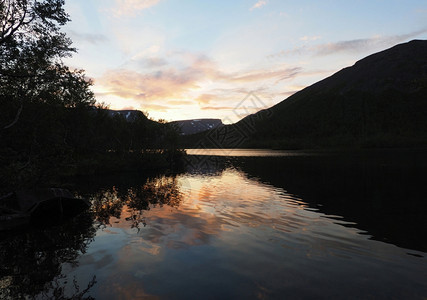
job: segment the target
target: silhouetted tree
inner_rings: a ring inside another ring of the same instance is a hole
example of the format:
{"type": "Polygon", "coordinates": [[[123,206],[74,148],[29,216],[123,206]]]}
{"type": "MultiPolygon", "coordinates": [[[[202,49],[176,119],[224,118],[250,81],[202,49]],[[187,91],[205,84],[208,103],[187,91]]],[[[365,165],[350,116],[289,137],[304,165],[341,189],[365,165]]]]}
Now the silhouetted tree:
{"type": "Polygon", "coordinates": [[[69,21],[69,17],[64,10],[64,0],[0,0],[0,193],[2,187],[12,188],[18,186],[48,183],[60,173],[74,174],[79,168],[93,172],[96,168],[116,164],[117,168],[133,166],[142,161],[142,155],[146,149],[168,149],[157,153],[164,156],[157,161],[150,158],[145,158],[149,163],[166,165],[170,164],[163,152],[174,153],[174,134],[167,125],[149,120],[142,112],[130,120],[120,114],[114,114],[104,106],[95,105],[94,95],[90,88],[92,82],[86,78],[83,70],[72,70],[64,64],[63,59],[72,55],[76,50],[72,46],[72,41],[61,31],[61,27],[69,21]]]}
{"type": "Polygon", "coordinates": [[[93,93],[88,89],[91,83],[85,78],[82,70],[71,70],[61,62],[63,58],[71,56],[76,50],[71,47],[72,42],[64,33],[60,32],[60,28],[69,21],[69,16],[64,12],[64,0],[47,0],[43,1],[27,0],[1,0],[0,5],[0,15],[1,19],[0,38],[0,92],[2,104],[10,104],[16,111],[12,118],[7,110],[2,119],[4,123],[1,124],[3,129],[7,129],[14,125],[18,120],[25,104],[29,102],[36,102],[62,105],[68,107],[73,107],[94,103],[93,93]]]}
{"type": "Polygon", "coordinates": [[[72,41],[59,29],[70,20],[63,7],[64,0],[0,0],[0,7],[0,163],[3,172],[1,175],[22,181],[23,177],[33,177],[40,174],[40,170],[46,170],[45,166],[39,165],[41,161],[48,165],[56,165],[55,158],[63,158],[70,155],[70,149],[66,144],[66,138],[69,128],[62,122],[68,108],[81,108],[94,104],[95,100],[90,89],[91,82],[86,79],[82,70],[72,70],[63,63],[63,58],[71,56],[75,49],[71,47],[72,41]]]}

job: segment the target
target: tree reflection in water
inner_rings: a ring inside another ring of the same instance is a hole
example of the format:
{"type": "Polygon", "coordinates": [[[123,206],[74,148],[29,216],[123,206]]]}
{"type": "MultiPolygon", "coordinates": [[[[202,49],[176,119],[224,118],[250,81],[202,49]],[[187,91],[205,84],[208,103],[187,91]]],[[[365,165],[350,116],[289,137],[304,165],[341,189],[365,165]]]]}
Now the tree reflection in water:
{"type": "Polygon", "coordinates": [[[61,286],[69,279],[61,273],[63,264],[67,263],[76,267],[79,255],[86,252],[87,247],[92,241],[95,235],[92,216],[88,213],[84,213],[64,223],[50,228],[33,228],[25,232],[15,232],[0,237],[0,299],[48,298],[65,299],[90,299],[90,297],[85,298],[85,294],[96,282],[94,277],[83,290],[76,283],[70,297],[65,297],[65,289],[61,286]]]}
{"type": "Polygon", "coordinates": [[[141,224],[146,227],[145,220],[143,214],[143,210],[149,210],[151,207],[167,205],[173,207],[178,207],[183,198],[178,185],[176,177],[172,176],[161,176],[147,179],[146,183],[138,187],[128,187],[123,193],[119,189],[115,187],[103,190],[94,194],[91,199],[92,203],[92,210],[94,218],[100,227],[104,227],[111,224],[111,217],[121,219],[123,210],[127,212],[126,221],[130,222],[130,228],[139,228],[141,224]]]}
{"type": "Polygon", "coordinates": [[[92,299],[87,295],[90,288],[96,284],[95,276],[85,285],[79,286],[76,278],[69,278],[63,274],[63,267],[65,263],[73,268],[78,266],[78,259],[80,255],[85,253],[89,245],[94,239],[97,229],[109,225],[112,218],[125,218],[131,228],[139,229],[141,225],[146,226],[143,211],[156,206],[168,205],[172,207],[177,207],[183,199],[176,177],[162,176],[149,179],[141,186],[136,185],[132,187],[118,188],[114,187],[91,193],[92,207],[90,211],[82,214],[71,220],[57,226],[46,228],[31,228],[24,232],[15,232],[0,236],[0,299],[44,299],[48,298],[57,299],[92,299]]]}

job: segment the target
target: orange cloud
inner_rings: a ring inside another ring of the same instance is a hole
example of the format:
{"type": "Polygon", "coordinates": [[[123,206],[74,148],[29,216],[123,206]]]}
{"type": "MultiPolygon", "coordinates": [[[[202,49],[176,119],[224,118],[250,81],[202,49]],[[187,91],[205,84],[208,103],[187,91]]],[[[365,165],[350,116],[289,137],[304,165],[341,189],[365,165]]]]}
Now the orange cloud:
{"type": "Polygon", "coordinates": [[[212,106],[207,106],[205,107],[201,107],[202,110],[233,110],[234,108],[235,107],[225,106],[220,107],[212,106]]]}
{"type": "Polygon", "coordinates": [[[167,104],[172,105],[193,105],[194,103],[194,101],[184,100],[171,100],[167,101],[167,104]]]}
{"type": "Polygon", "coordinates": [[[188,71],[179,72],[173,69],[163,71],[159,71],[147,74],[143,74],[130,70],[120,69],[118,70],[111,70],[104,74],[98,81],[98,82],[104,86],[109,87],[109,93],[124,98],[130,98],[150,100],[173,98],[173,97],[177,98],[190,89],[197,88],[196,77],[188,71]]]}
{"type": "MultiPolygon", "coordinates": [[[[213,61],[204,55],[198,55],[185,52],[172,54],[158,66],[144,72],[123,68],[108,71],[96,80],[97,84],[103,87],[103,97],[114,96],[139,102],[144,109],[151,109],[165,112],[180,105],[190,106],[198,103],[203,110],[231,109],[216,102],[231,103],[238,101],[242,94],[247,94],[254,91],[260,92],[263,85],[271,86],[281,81],[291,79],[301,75],[302,68],[298,67],[275,66],[271,68],[253,69],[236,72],[227,72],[223,70],[213,61]],[[217,86],[226,87],[223,89],[207,89],[211,82],[217,86]],[[245,87],[244,84],[251,84],[250,88],[245,87]]],[[[133,62],[144,61],[142,59],[133,62]]]]}
{"type": "Polygon", "coordinates": [[[136,108],[132,106],[125,106],[127,107],[123,107],[122,110],[135,110],[136,108]]]}
{"type": "Polygon", "coordinates": [[[145,106],[144,104],[144,109],[146,109],[150,111],[151,110],[153,110],[161,112],[167,112],[171,107],[163,105],[151,104],[146,104],[145,106]]]}
{"type": "Polygon", "coordinates": [[[200,103],[204,104],[208,104],[211,101],[218,98],[218,96],[214,94],[202,94],[196,98],[196,100],[200,105],[200,103]]]}

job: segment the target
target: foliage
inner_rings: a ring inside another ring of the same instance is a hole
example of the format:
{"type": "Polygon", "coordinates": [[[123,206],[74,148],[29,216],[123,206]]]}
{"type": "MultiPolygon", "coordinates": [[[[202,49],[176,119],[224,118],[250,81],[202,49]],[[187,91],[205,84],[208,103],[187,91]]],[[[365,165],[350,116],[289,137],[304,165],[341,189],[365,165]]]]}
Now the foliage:
{"type": "Polygon", "coordinates": [[[154,178],[150,178],[142,185],[128,187],[125,191],[115,187],[111,189],[104,190],[92,195],[91,199],[92,203],[92,212],[98,224],[102,227],[107,225],[111,225],[111,217],[118,219],[125,217],[121,214],[127,215],[125,219],[131,228],[139,228],[141,225],[146,226],[143,212],[150,209],[151,207],[167,205],[171,207],[178,207],[183,199],[182,194],[179,189],[179,185],[175,176],[159,176],[154,178]]]}
{"type": "Polygon", "coordinates": [[[72,70],[64,64],[63,59],[75,52],[70,39],[61,31],[61,27],[69,21],[69,17],[64,10],[64,0],[0,0],[0,168],[0,190],[39,184],[56,184],[60,175],[72,175],[83,170],[94,171],[113,165],[126,168],[136,165],[140,166],[147,149],[159,149],[155,151],[161,157],[162,165],[171,165],[180,152],[175,150],[177,133],[169,126],[149,120],[142,112],[134,112],[135,117],[131,120],[100,105],[95,106],[94,94],[90,89],[92,82],[86,78],[83,70],[72,70]]]}
{"type": "Polygon", "coordinates": [[[27,0],[1,0],[0,5],[1,22],[0,43],[0,93],[2,102],[16,102],[20,104],[16,114],[12,120],[6,116],[3,120],[13,122],[0,124],[4,128],[10,126],[17,119],[24,106],[31,102],[44,103],[69,107],[75,107],[94,103],[93,93],[89,89],[91,82],[86,79],[82,70],[72,70],[65,66],[62,59],[70,56],[76,50],[71,47],[72,42],[64,33],[60,32],[60,27],[68,22],[69,18],[63,8],[64,0],[47,0],[43,1],[27,0]]]}

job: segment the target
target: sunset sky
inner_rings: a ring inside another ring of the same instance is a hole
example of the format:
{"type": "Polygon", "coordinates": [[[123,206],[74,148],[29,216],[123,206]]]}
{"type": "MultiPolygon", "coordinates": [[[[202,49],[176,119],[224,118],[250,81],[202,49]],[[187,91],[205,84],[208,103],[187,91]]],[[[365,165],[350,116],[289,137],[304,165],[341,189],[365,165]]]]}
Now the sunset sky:
{"type": "Polygon", "coordinates": [[[276,104],[295,92],[320,80],[370,54],[413,39],[427,39],[427,0],[364,0],[350,1],[326,0],[322,1],[248,0],[221,1],[171,0],[67,0],[66,9],[72,20],[64,29],[79,52],[65,62],[72,67],[85,69],[87,76],[94,80],[93,89],[99,102],[104,102],[114,109],[138,109],[149,113],[150,117],[156,119],[177,120],[199,118],[221,118],[226,124],[236,121],[245,115],[276,104]],[[251,101],[252,105],[242,105],[243,100],[251,101]]]}

